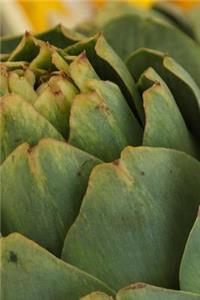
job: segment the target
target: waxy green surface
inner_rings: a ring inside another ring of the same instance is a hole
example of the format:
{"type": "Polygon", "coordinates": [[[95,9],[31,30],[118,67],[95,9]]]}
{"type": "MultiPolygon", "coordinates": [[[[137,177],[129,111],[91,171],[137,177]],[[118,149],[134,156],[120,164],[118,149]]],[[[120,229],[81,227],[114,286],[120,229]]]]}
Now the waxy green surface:
{"type": "Polygon", "coordinates": [[[64,300],[68,299],[73,300],[77,300],[87,294],[97,290],[111,294],[113,294],[113,292],[108,286],[97,279],[77,268],[60,260],[32,241],[17,233],[13,233],[7,237],[1,239],[1,291],[2,299],[11,300],[44,300],[55,299],[64,300]]]}
{"type": "Polygon", "coordinates": [[[2,96],[0,110],[1,113],[0,118],[1,118],[0,123],[1,150],[1,162],[19,145],[25,142],[29,143],[32,146],[38,143],[40,139],[47,137],[52,138],[59,140],[64,140],[61,134],[42,116],[36,111],[32,105],[19,96],[12,94],[10,94],[3,97],[2,96]]]}
{"type": "Polygon", "coordinates": [[[196,42],[176,28],[165,23],[159,20],[148,18],[145,19],[138,16],[125,16],[112,20],[106,24],[103,30],[106,39],[109,43],[122,59],[126,60],[130,54],[138,48],[145,47],[165,52],[171,56],[183,67],[187,70],[200,87],[200,46],[196,42]]]}
{"type": "Polygon", "coordinates": [[[98,75],[101,79],[115,82],[118,85],[129,104],[135,112],[138,117],[142,116],[141,115],[142,109],[140,98],[133,79],[126,66],[123,62],[115,52],[109,45],[102,34],[98,34],[93,37],[85,39],[78,43],[66,49],[66,53],[69,55],[78,55],[84,51],[86,52],[88,58],[94,69],[98,75]]]}
{"type": "Polygon", "coordinates": [[[88,179],[90,173],[93,167],[100,162],[100,161],[86,153],[65,143],[49,139],[39,141],[38,145],[32,148],[26,144],[20,145],[4,162],[1,166],[1,183],[2,189],[1,193],[2,211],[2,234],[6,235],[13,232],[18,232],[30,238],[57,255],[60,255],[61,250],[66,233],[78,214],[81,202],[87,187],[88,179]]]}
{"type": "Polygon", "coordinates": [[[88,60],[86,52],[85,51],[80,54],[80,55],[73,57],[73,59],[71,63],[70,64],[69,69],[70,75],[73,80],[78,87],[81,92],[86,92],[90,91],[90,89],[87,84],[88,80],[96,79],[100,79],[89,60],[88,60]]]}
{"type": "Polygon", "coordinates": [[[194,37],[194,33],[192,27],[191,21],[190,21],[186,12],[186,11],[179,6],[178,6],[166,1],[157,1],[153,6],[153,10],[168,18],[171,22],[181,30],[193,38],[194,37]]]}
{"type": "Polygon", "coordinates": [[[121,152],[125,146],[132,145],[140,145],[142,141],[142,130],[137,120],[132,113],[117,85],[107,81],[93,80],[88,82],[88,86],[91,91],[87,93],[78,95],[74,100],[72,105],[70,117],[70,130],[69,143],[100,158],[104,161],[110,161],[119,158],[121,152]]]}
{"type": "Polygon", "coordinates": [[[121,153],[121,159],[112,163],[98,166],[91,173],[87,191],[82,203],[79,216],[68,232],[62,253],[62,258],[108,283],[113,289],[119,289],[133,282],[142,281],[160,286],[172,288],[178,288],[178,279],[179,265],[186,241],[194,220],[199,202],[198,196],[200,192],[200,177],[193,174],[200,174],[200,162],[181,152],[160,148],[140,147],[136,148],[128,147],[121,153]]]}
{"type": "Polygon", "coordinates": [[[48,82],[46,83],[46,87],[40,92],[38,97],[34,104],[34,106],[38,112],[46,118],[63,136],[63,137],[67,139],[69,134],[69,121],[71,106],[73,99],[78,93],[78,89],[67,79],[65,75],[61,74],[56,76],[52,76],[48,82]]]}
{"type": "Polygon", "coordinates": [[[197,218],[194,224],[187,241],[183,255],[180,268],[180,288],[183,290],[194,292],[200,294],[200,212],[199,210],[197,218]]]}
{"type": "Polygon", "coordinates": [[[129,287],[125,288],[124,288],[117,293],[117,295],[116,300],[198,300],[200,299],[200,295],[187,292],[180,291],[174,290],[170,290],[153,286],[146,284],[140,283],[136,283],[129,287]]]}
{"type": "Polygon", "coordinates": [[[138,87],[142,94],[144,110],[145,114],[145,125],[143,137],[143,145],[147,146],[160,147],[170,148],[179,150],[187,153],[197,158],[200,158],[200,150],[193,137],[186,126],[185,122],[170,91],[165,83],[162,79],[152,68],[148,68],[141,76],[138,83],[138,87]]]}
{"type": "Polygon", "coordinates": [[[135,283],[118,291],[115,297],[114,298],[103,293],[99,292],[94,292],[80,299],[81,300],[115,300],[113,299],[120,300],[198,300],[200,299],[200,295],[193,293],[180,291],[178,290],[173,290],[161,288],[143,283],[135,283]]]}
{"type": "Polygon", "coordinates": [[[176,61],[169,56],[164,53],[150,49],[145,48],[141,48],[132,53],[127,60],[127,65],[132,75],[135,79],[137,81],[142,73],[149,67],[154,68],[158,73],[165,81],[167,85],[171,91],[173,95],[185,121],[189,129],[191,129],[196,136],[200,137],[200,90],[194,80],[186,70],[179,65],[176,61]]]}

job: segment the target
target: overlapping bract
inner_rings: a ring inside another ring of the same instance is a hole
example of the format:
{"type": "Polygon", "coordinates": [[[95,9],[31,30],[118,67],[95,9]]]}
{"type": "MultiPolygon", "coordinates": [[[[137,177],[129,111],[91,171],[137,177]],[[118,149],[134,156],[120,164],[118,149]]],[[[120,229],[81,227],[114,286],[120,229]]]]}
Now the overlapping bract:
{"type": "MultiPolygon", "coordinates": [[[[121,12],[111,7],[107,14],[97,16],[93,29],[101,28],[103,32],[87,37],[58,26],[48,32],[35,36],[27,33],[21,38],[3,39],[0,89],[1,97],[1,162],[2,238],[1,242],[2,256],[2,294],[5,299],[71,299],[99,300],[110,299],[124,300],[135,299],[181,299],[185,300],[200,299],[199,263],[200,259],[199,216],[195,223],[200,197],[200,142],[200,45],[179,30],[181,29],[198,40],[198,22],[194,20],[194,25],[186,22],[184,18],[161,6],[155,7],[160,13],[153,11],[146,13],[132,9],[128,12],[127,7],[123,5],[121,12]],[[172,290],[180,287],[184,291],[172,290]],[[136,282],[146,282],[150,285],[136,282]],[[114,14],[117,18],[112,20],[114,14]]],[[[82,32],[89,31],[82,27],[82,32]]]]}

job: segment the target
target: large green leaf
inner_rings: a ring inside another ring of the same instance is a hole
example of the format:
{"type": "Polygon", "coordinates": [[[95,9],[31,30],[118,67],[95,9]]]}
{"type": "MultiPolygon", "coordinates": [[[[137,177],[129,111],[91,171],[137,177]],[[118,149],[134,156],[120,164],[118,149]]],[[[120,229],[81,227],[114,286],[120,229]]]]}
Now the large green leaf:
{"type": "Polygon", "coordinates": [[[194,221],[199,202],[200,184],[200,163],[190,156],[178,151],[160,148],[141,147],[135,148],[127,147],[122,153],[119,161],[95,167],[91,174],[87,191],[82,203],[79,216],[68,232],[62,253],[62,258],[108,283],[112,288],[117,289],[136,281],[142,281],[164,287],[177,288],[178,284],[178,274],[180,261],[188,235],[194,221]]]}
{"type": "Polygon", "coordinates": [[[173,94],[181,112],[189,128],[191,128],[196,135],[200,137],[200,90],[196,84],[191,76],[178,64],[169,56],[161,52],[156,51],[149,49],[142,48],[137,50],[131,54],[127,61],[127,64],[130,71],[135,80],[138,80],[140,75],[149,67],[153,67],[162,77],[165,81],[173,94]]]}
{"type": "Polygon", "coordinates": [[[200,295],[185,292],[174,290],[170,290],[153,286],[141,283],[136,283],[129,287],[124,288],[119,291],[116,298],[118,300],[198,300],[200,299],[200,295]]]}
{"type": "Polygon", "coordinates": [[[177,27],[192,37],[193,37],[193,33],[190,22],[188,19],[188,17],[184,10],[177,6],[169,2],[165,1],[157,1],[153,6],[153,10],[154,10],[165,16],[175,24],[176,24],[177,27]]]}
{"type": "Polygon", "coordinates": [[[154,17],[162,19],[166,21],[166,22],[170,22],[170,20],[162,14],[154,10],[150,9],[146,10],[147,9],[142,9],[132,3],[131,5],[123,1],[108,1],[110,2],[106,3],[104,7],[103,6],[94,17],[93,20],[95,27],[99,28],[99,32],[103,26],[111,20],[124,15],[137,15],[141,17],[154,17]]]}
{"type": "Polygon", "coordinates": [[[138,116],[140,116],[142,110],[142,106],[139,95],[135,86],[134,81],[126,66],[123,62],[108,44],[102,35],[99,34],[94,37],[82,40],[82,41],[71,46],[66,49],[66,53],[69,55],[78,55],[85,51],[90,62],[97,73],[101,79],[105,80],[109,80],[115,82],[120,88],[123,94],[131,107],[134,109],[138,116]]]}
{"type": "Polygon", "coordinates": [[[14,232],[19,232],[32,239],[58,256],[60,253],[66,233],[73,222],[78,213],[82,198],[86,189],[89,175],[91,170],[100,161],[88,154],[65,143],[50,139],[46,139],[39,142],[38,146],[31,148],[26,144],[20,145],[4,162],[1,167],[1,183],[2,189],[1,193],[2,207],[2,233],[5,235],[14,232]]]}
{"type": "Polygon", "coordinates": [[[200,46],[194,41],[186,35],[177,29],[173,27],[155,19],[145,19],[138,16],[125,16],[114,20],[105,25],[103,31],[107,41],[109,43],[122,59],[126,59],[130,54],[133,51],[141,47],[145,47],[166,52],[170,55],[190,73],[200,87],[200,46]]]}
{"type": "Polygon", "coordinates": [[[69,142],[73,145],[90,153],[98,157],[104,161],[110,161],[119,158],[121,152],[125,146],[132,145],[140,145],[142,141],[142,130],[137,120],[134,116],[119,89],[118,86],[111,82],[98,80],[92,80],[88,82],[88,86],[92,91],[88,93],[78,95],[73,101],[70,116],[70,131],[69,142]]]}
{"type": "Polygon", "coordinates": [[[42,116],[34,109],[34,107],[22,98],[13,94],[4,96],[1,100],[0,113],[1,118],[0,123],[1,152],[0,156],[2,161],[6,158],[8,154],[14,150],[18,145],[24,142],[28,142],[31,146],[37,144],[40,139],[47,137],[54,138],[59,140],[63,140],[63,138],[59,132],[42,116]]]}
{"type": "Polygon", "coordinates": [[[187,128],[185,123],[173,97],[170,91],[167,87],[165,83],[157,73],[151,68],[148,68],[143,74],[140,79],[138,84],[139,90],[143,92],[143,99],[145,114],[145,126],[143,138],[143,145],[147,146],[160,147],[171,148],[183,151],[197,158],[200,158],[200,150],[196,144],[194,139],[187,128]]]}
{"type": "Polygon", "coordinates": [[[184,252],[180,268],[180,286],[182,290],[190,291],[192,292],[199,293],[200,295],[200,209],[198,215],[198,216],[190,233],[184,252]]]}
{"type": "Polygon", "coordinates": [[[111,294],[114,292],[106,285],[100,281],[86,273],[60,260],[38,245],[17,233],[15,233],[1,239],[1,291],[2,299],[11,300],[47,300],[54,299],[64,300],[68,299],[72,300],[76,300],[90,292],[97,290],[111,294]]]}
{"type": "Polygon", "coordinates": [[[148,17],[153,17],[161,19],[166,22],[174,25],[174,21],[170,18],[159,12],[149,8],[150,9],[145,9],[141,8],[137,5],[132,4],[122,1],[107,1],[104,6],[103,6],[95,13],[93,15],[91,19],[83,22],[76,27],[76,30],[88,36],[92,36],[96,33],[101,31],[103,26],[111,20],[124,15],[138,15],[145,18],[148,17]]]}

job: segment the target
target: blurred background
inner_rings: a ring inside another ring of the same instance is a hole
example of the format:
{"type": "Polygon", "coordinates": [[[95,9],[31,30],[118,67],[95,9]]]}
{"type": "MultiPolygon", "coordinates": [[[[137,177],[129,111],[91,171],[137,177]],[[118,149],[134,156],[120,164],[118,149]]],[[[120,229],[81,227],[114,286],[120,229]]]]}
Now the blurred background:
{"type": "MultiPolygon", "coordinates": [[[[89,0],[91,1],[83,0],[0,0],[0,13],[1,11],[0,21],[1,35],[9,35],[22,33],[26,30],[33,32],[39,32],[44,31],[50,27],[59,23],[61,23],[67,27],[72,28],[89,19],[100,9],[105,6],[109,2],[117,2],[117,0],[89,0]]],[[[140,0],[121,0],[121,2],[127,2],[131,4],[145,9],[157,2],[172,2],[184,10],[190,9],[193,6],[200,3],[200,0],[176,0],[172,1],[140,0]]]]}

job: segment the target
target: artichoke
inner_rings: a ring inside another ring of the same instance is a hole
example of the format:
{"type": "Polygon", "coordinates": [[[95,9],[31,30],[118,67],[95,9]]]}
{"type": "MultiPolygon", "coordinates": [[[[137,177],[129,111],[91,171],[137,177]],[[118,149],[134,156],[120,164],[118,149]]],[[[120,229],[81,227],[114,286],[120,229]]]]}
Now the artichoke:
{"type": "Polygon", "coordinates": [[[107,300],[111,299],[124,300],[187,300],[200,299],[200,216],[198,212],[200,193],[200,58],[198,10],[191,12],[191,17],[186,17],[171,9],[158,5],[147,13],[118,4],[118,8],[107,9],[88,24],[84,24],[75,31],[69,30],[60,25],[37,36],[27,32],[21,37],[1,38],[1,78],[0,82],[1,108],[0,134],[1,138],[1,233],[1,271],[2,299],[9,300],[66,300],[107,300]]]}

